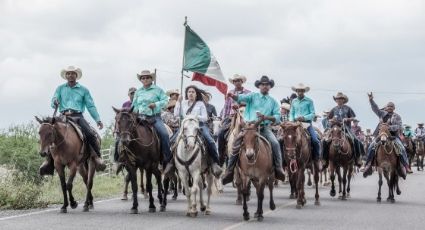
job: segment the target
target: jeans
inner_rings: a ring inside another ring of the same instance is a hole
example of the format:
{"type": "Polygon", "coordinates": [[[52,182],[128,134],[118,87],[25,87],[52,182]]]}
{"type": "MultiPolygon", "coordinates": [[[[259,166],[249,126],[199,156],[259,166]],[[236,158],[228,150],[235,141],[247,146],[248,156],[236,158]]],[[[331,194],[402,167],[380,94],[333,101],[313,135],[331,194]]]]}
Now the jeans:
{"type": "Polygon", "coordinates": [[[315,160],[319,160],[320,158],[320,142],[318,138],[315,130],[313,126],[311,124],[307,129],[307,130],[309,133],[311,138],[312,146],[313,159],[315,160]]]}
{"type": "Polygon", "coordinates": [[[260,129],[260,134],[268,140],[271,145],[273,156],[275,169],[276,168],[282,167],[282,155],[280,145],[276,137],[271,130],[270,127],[267,126],[260,129]]]}
{"type": "MultiPolygon", "coordinates": [[[[407,153],[400,139],[401,138],[396,137],[395,139],[395,143],[398,145],[400,150],[401,150],[400,157],[401,162],[404,166],[408,166],[408,160],[407,153]]],[[[373,141],[370,145],[368,149],[367,158],[367,163],[371,162],[375,156],[375,152],[377,143],[376,141],[373,141]]]]}
{"type": "Polygon", "coordinates": [[[92,148],[95,152],[96,152],[97,156],[101,157],[100,148],[100,147],[97,142],[97,139],[96,134],[92,129],[88,123],[85,119],[82,114],[73,114],[68,117],[70,117],[76,119],[77,119],[78,122],[77,122],[81,129],[81,130],[85,137],[86,141],[92,148]]]}
{"type": "Polygon", "coordinates": [[[225,150],[226,144],[225,136],[228,131],[229,131],[231,119],[229,118],[225,118],[222,123],[222,127],[219,132],[218,135],[217,143],[218,145],[218,150],[220,158],[224,161],[224,160],[226,156],[226,148],[225,150]]]}
{"type": "Polygon", "coordinates": [[[172,156],[170,148],[170,141],[168,132],[164,124],[164,123],[160,117],[161,116],[155,116],[155,121],[153,125],[158,136],[160,140],[160,147],[161,151],[164,156],[164,163],[168,163],[171,160],[172,156]]]}

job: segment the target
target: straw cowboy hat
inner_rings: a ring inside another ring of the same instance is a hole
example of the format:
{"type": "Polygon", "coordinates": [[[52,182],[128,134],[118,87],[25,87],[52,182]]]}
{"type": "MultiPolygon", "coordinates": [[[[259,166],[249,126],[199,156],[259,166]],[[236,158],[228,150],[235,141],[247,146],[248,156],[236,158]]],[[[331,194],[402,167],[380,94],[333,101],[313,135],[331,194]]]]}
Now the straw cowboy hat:
{"type": "Polygon", "coordinates": [[[175,94],[180,95],[179,90],[178,89],[174,89],[172,90],[168,90],[166,93],[166,95],[170,97],[171,95],[175,94]]]}
{"type": "Polygon", "coordinates": [[[77,75],[77,79],[75,80],[77,80],[81,79],[82,75],[82,72],[80,68],[77,68],[73,66],[71,66],[67,67],[68,68],[62,70],[61,73],[61,77],[66,80],[67,80],[66,75],[67,72],[75,72],[77,75]]]}
{"type": "Polygon", "coordinates": [[[327,115],[331,112],[328,110],[324,110],[323,113],[324,116],[327,117],[327,115]]]}
{"type": "Polygon", "coordinates": [[[130,87],[132,88],[129,88],[128,93],[129,94],[136,92],[138,90],[134,87],[130,87]]]}
{"type": "Polygon", "coordinates": [[[302,83],[299,83],[298,85],[291,87],[292,90],[296,92],[298,90],[305,90],[303,91],[308,92],[310,89],[310,87],[306,86],[302,83]]]}
{"type": "Polygon", "coordinates": [[[177,106],[176,105],[176,100],[171,100],[168,102],[167,109],[177,106]]]}
{"type": "Polygon", "coordinates": [[[341,92],[338,92],[337,95],[333,96],[333,98],[336,102],[337,99],[344,99],[344,104],[346,104],[349,100],[349,99],[346,95],[341,92]]]}
{"type": "Polygon", "coordinates": [[[281,105],[281,109],[282,108],[288,111],[290,110],[291,106],[289,103],[282,103],[281,105]]]}
{"type": "Polygon", "coordinates": [[[142,70],[140,74],[137,74],[137,78],[140,82],[140,78],[143,76],[151,76],[154,81],[156,80],[156,74],[151,72],[148,70],[142,70]]]}
{"type": "Polygon", "coordinates": [[[231,76],[228,80],[233,84],[234,81],[240,79],[238,80],[242,80],[242,83],[245,83],[247,79],[246,78],[245,76],[237,74],[234,74],[232,78],[231,76]]]}
{"type": "Polygon", "coordinates": [[[270,77],[264,76],[263,76],[259,79],[261,80],[256,80],[255,83],[255,87],[259,88],[260,84],[269,84],[271,88],[273,88],[275,84],[274,80],[270,79],[268,78],[270,77]]]}

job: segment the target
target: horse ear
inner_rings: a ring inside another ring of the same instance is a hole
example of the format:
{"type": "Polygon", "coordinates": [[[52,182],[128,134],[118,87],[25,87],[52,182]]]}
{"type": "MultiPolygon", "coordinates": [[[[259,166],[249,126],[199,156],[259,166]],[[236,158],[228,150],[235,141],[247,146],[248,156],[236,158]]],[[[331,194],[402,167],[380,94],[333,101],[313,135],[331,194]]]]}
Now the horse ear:
{"type": "Polygon", "coordinates": [[[112,105],[112,109],[113,109],[115,113],[119,113],[120,111],[120,110],[116,108],[113,106],[112,105]]]}
{"type": "Polygon", "coordinates": [[[39,116],[35,116],[36,121],[40,123],[41,124],[44,122],[39,118],[37,117],[39,116]]]}

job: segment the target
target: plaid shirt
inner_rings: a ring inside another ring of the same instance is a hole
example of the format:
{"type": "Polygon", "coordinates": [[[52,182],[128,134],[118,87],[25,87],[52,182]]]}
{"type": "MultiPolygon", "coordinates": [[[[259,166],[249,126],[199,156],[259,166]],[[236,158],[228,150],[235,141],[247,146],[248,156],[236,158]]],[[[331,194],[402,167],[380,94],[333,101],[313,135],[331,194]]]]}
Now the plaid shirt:
{"type": "MultiPolygon", "coordinates": [[[[233,98],[228,97],[225,102],[224,107],[221,111],[220,116],[223,120],[224,119],[232,115],[234,115],[235,111],[232,108],[232,106],[236,104],[236,105],[239,104],[232,99],[233,98]]],[[[247,89],[243,88],[242,91],[236,91],[235,89],[228,91],[236,95],[242,95],[250,93],[251,91],[247,89]]]]}

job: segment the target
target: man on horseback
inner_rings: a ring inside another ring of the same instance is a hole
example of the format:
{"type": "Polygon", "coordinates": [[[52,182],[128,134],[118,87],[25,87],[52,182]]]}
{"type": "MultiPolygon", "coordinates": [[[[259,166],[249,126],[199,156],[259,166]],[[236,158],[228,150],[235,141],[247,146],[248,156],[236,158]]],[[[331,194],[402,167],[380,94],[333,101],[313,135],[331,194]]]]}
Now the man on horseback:
{"type": "Polygon", "coordinates": [[[360,121],[356,119],[355,118],[352,122],[351,130],[354,135],[358,138],[358,140],[362,141],[364,138],[364,132],[362,130],[361,126],[358,125],[360,121]]]}
{"type": "MultiPolygon", "coordinates": [[[[225,152],[226,147],[225,138],[229,130],[232,118],[235,114],[235,110],[237,110],[240,105],[230,97],[227,97],[225,101],[224,107],[222,110],[220,115],[222,119],[222,126],[218,134],[217,142],[218,146],[219,155],[223,160],[227,155],[225,152]]],[[[242,75],[236,74],[228,80],[236,87],[228,92],[230,92],[235,95],[244,95],[250,93],[250,91],[242,86],[246,81],[246,77],[242,75]]],[[[222,160],[222,165],[224,161],[222,160]]]]}
{"type": "Polygon", "coordinates": [[[152,73],[148,70],[144,70],[139,74],[137,76],[138,80],[142,82],[143,86],[136,91],[134,99],[132,105],[134,111],[138,113],[140,118],[145,117],[145,119],[151,122],[160,140],[160,150],[164,156],[163,163],[165,166],[164,174],[168,175],[173,167],[170,163],[172,157],[170,147],[169,135],[167,130],[161,117],[161,110],[167,105],[168,101],[168,97],[162,89],[153,83],[154,79],[156,77],[155,73],[152,73]]]}
{"type": "MultiPolygon", "coordinates": [[[[355,114],[351,107],[347,106],[346,104],[349,100],[347,96],[340,92],[338,92],[336,96],[333,97],[337,104],[337,106],[332,109],[328,115],[328,119],[330,120],[331,126],[333,122],[341,122],[343,126],[342,129],[350,141],[351,139],[351,146],[353,147],[354,153],[355,163],[357,167],[362,167],[361,156],[363,153],[364,149],[363,145],[359,139],[355,136],[351,129],[351,122],[355,120],[355,114]]],[[[329,161],[329,144],[331,141],[328,137],[323,142],[323,157],[325,161],[325,164],[323,168],[327,168],[329,161]]]]}
{"type": "MultiPolygon", "coordinates": [[[[402,120],[400,115],[394,112],[395,108],[395,104],[389,101],[384,109],[380,110],[377,105],[373,99],[374,98],[372,93],[368,94],[370,103],[373,111],[384,123],[388,123],[390,126],[390,130],[391,134],[399,148],[400,152],[400,162],[404,167],[407,173],[412,173],[412,170],[410,169],[406,151],[401,141],[399,136],[402,129],[402,120]]],[[[367,161],[365,167],[362,171],[364,172],[363,176],[366,177],[372,174],[372,160],[374,160],[377,143],[377,139],[375,139],[370,145],[368,149],[367,157],[367,161]]],[[[372,136],[377,137],[379,129],[379,124],[372,136]]],[[[404,170],[399,170],[402,174],[401,176],[405,179],[406,175],[404,170]]]]}
{"type": "Polygon", "coordinates": [[[303,84],[299,84],[291,89],[297,93],[297,97],[292,101],[290,113],[290,121],[297,121],[310,124],[307,129],[310,135],[312,144],[312,157],[317,168],[320,172],[322,168],[320,157],[320,142],[318,138],[317,134],[314,128],[311,124],[315,116],[315,111],[314,107],[313,100],[304,95],[311,89],[303,84]]]}
{"type": "Polygon", "coordinates": [[[418,127],[415,129],[415,133],[416,139],[420,140],[424,142],[425,140],[425,132],[424,123],[418,123],[418,127]]]}
{"type": "MultiPolygon", "coordinates": [[[[282,166],[282,156],[279,142],[269,127],[271,123],[279,123],[280,121],[279,103],[269,95],[269,90],[274,87],[274,81],[270,79],[266,76],[262,76],[261,79],[255,82],[255,86],[260,89],[260,92],[243,95],[236,95],[231,92],[228,93],[228,96],[239,103],[244,102],[246,103],[246,108],[244,114],[244,122],[251,122],[259,120],[259,119],[264,121],[260,124],[260,134],[270,142],[272,149],[276,178],[284,181],[285,178],[282,166]]],[[[229,160],[225,175],[223,177],[223,183],[224,185],[233,181],[234,168],[235,168],[239,154],[240,148],[244,134],[243,130],[237,137],[234,142],[232,155],[229,160]]]]}
{"type": "MultiPolygon", "coordinates": [[[[96,122],[99,129],[103,129],[103,124],[101,121],[93,100],[89,91],[86,87],[77,82],[82,76],[82,72],[80,68],[69,66],[68,68],[61,71],[61,77],[67,81],[67,83],[60,85],[56,90],[51,103],[52,108],[58,108],[59,112],[65,116],[72,118],[81,128],[87,142],[95,152],[97,156],[94,158],[97,170],[101,171],[105,170],[106,166],[101,158],[100,147],[97,143],[97,139],[95,131],[90,126],[83,116],[83,112],[87,109],[92,117],[96,122]]],[[[39,169],[40,175],[53,175],[54,170],[52,157],[49,154],[39,169]]]]}

